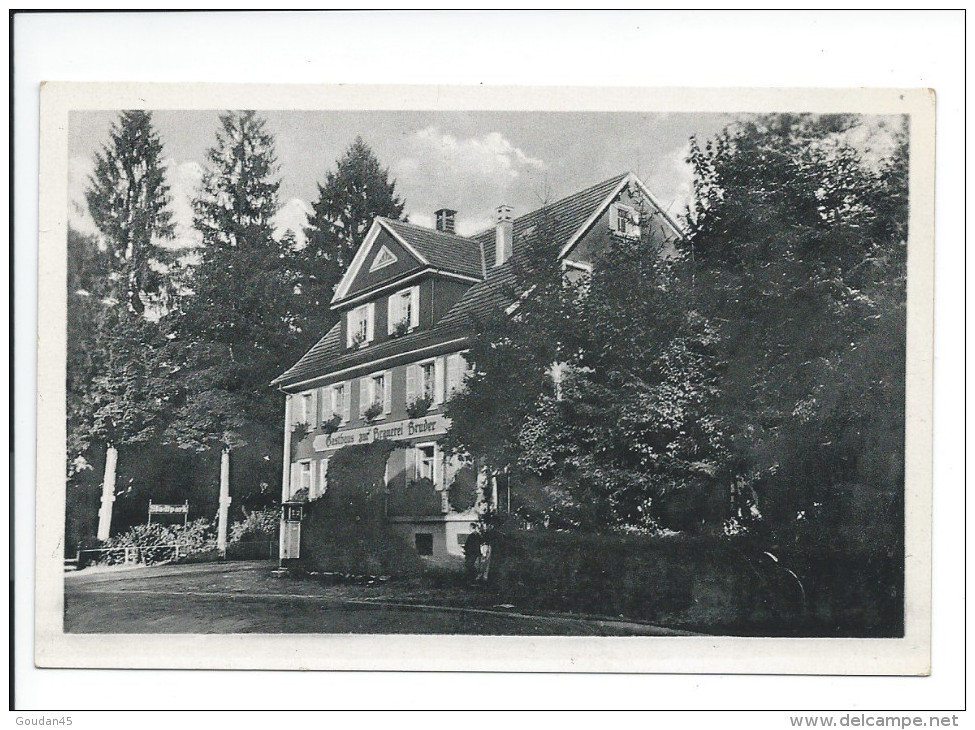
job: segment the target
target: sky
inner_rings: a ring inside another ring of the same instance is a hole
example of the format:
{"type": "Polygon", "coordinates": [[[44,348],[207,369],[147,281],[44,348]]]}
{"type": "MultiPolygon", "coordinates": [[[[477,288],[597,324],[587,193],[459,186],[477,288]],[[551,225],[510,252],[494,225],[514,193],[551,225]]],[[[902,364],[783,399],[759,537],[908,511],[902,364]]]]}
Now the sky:
{"type": "MultiPolygon", "coordinates": [[[[493,225],[495,209],[501,204],[512,205],[517,216],[623,172],[634,171],[671,213],[679,214],[690,200],[692,173],[685,161],[691,135],[709,139],[735,118],[727,114],[581,112],[385,111],[262,111],[274,139],[279,166],[281,209],[275,222],[280,233],[289,228],[300,232],[320,184],[359,134],[373,150],[382,165],[388,169],[411,222],[433,227],[433,212],[442,206],[457,210],[457,230],[469,235],[493,225]]],[[[190,202],[204,170],[207,149],[214,145],[220,111],[155,110],[152,121],[162,140],[177,229],[176,246],[195,243],[190,202]]],[[[72,111],[69,126],[69,223],[83,232],[95,233],[84,203],[84,190],[92,170],[94,154],[109,140],[109,131],[118,111],[72,111]]]]}

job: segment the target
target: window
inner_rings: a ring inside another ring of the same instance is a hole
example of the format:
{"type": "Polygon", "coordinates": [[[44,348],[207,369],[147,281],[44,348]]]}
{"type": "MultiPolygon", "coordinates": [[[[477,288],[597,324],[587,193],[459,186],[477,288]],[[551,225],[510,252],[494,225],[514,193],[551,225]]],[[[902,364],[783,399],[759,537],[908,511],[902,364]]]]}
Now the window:
{"type": "Polygon", "coordinates": [[[352,348],[364,346],[371,342],[374,338],[374,303],[367,303],[348,312],[347,319],[347,347],[352,348]]]}
{"type": "Polygon", "coordinates": [[[420,365],[420,397],[433,399],[435,394],[435,362],[428,362],[420,365]]]}
{"type": "Polygon", "coordinates": [[[436,465],[437,448],[435,444],[424,444],[416,446],[416,467],[415,480],[428,479],[435,485],[437,484],[438,471],[436,465]]]}
{"type": "Polygon", "coordinates": [[[299,412],[299,422],[311,425],[311,421],[313,416],[313,393],[302,393],[301,398],[299,412]]]}
{"type": "Polygon", "coordinates": [[[343,422],[349,420],[349,402],[347,392],[346,383],[341,383],[332,386],[330,390],[330,406],[332,416],[338,415],[343,422]]]}
{"type": "Polygon", "coordinates": [[[383,373],[371,377],[371,403],[382,406],[385,412],[385,374],[383,373]]]}
{"type": "Polygon", "coordinates": [[[630,206],[616,203],[612,205],[610,209],[610,229],[614,232],[627,237],[635,238],[640,236],[639,216],[635,209],[630,206]]]}
{"type": "Polygon", "coordinates": [[[433,556],[433,537],[432,533],[415,533],[415,544],[418,555],[433,556]]]}
{"type": "Polygon", "coordinates": [[[409,404],[417,399],[428,398],[434,405],[443,402],[443,386],[444,382],[443,373],[444,362],[442,357],[408,366],[406,372],[406,395],[405,402],[409,404]]]}
{"type": "Polygon", "coordinates": [[[298,482],[296,486],[297,489],[305,489],[310,491],[312,484],[311,475],[312,465],[310,460],[299,462],[298,475],[298,482]]]}
{"type": "Polygon", "coordinates": [[[379,406],[379,414],[389,414],[391,410],[391,371],[383,371],[361,379],[359,394],[359,415],[363,416],[370,407],[379,406]]]}
{"type": "Polygon", "coordinates": [[[388,302],[387,332],[391,335],[402,334],[419,326],[419,287],[415,286],[408,289],[402,290],[390,296],[388,302]]]}

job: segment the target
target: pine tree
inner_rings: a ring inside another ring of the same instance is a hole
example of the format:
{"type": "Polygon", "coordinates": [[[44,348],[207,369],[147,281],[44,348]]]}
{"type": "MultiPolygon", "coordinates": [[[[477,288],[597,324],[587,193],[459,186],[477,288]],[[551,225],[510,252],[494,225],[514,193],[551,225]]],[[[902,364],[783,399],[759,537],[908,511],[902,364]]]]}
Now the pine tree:
{"type": "Polygon", "coordinates": [[[142,315],[148,305],[164,306],[170,293],[165,268],[175,262],[175,254],[161,245],[172,237],[175,229],[169,208],[170,198],[162,160],[162,142],[152,126],[151,113],[142,109],[123,111],[110,130],[110,141],[95,157],[95,169],[86,192],[88,209],[101,235],[109,256],[112,276],[115,282],[113,297],[127,304],[134,313],[142,315]]]}
{"type": "Polygon", "coordinates": [[[178,310],[164,320],[168,335],[167,358],[174,372],[173,415],[164,435],[168,442],[202,451],[217,446],[225,449],[249,446],[269,455],[266,473],[247,473],[249,479],[272,481],[279,466],[280,397],[267,384],[298,357],[292,311],[295,284],[291,273],[294,236],[276,238],[272,222],[278,207],[278,179],[273,136],[267,131],[265,121],[252,111],[223,113],[214,146],[208,153],[209,166],[194,204],[194,225],[203,237],[196,264],[189,266],[178,310]]]}
{"type": "Polygon", "coordinates": [[[309,345],[333,324],[335,319],[329,312],[329,305],[335,289],[376,216],[382,216],[393,219],[403,219],[404,202],[396,195],[395,181],[390,181],[388,169],[382,168],[371,148],[358,136],[341,159],[336,161],[336,169],[327,173],[324,185],[319,184],[319,198],[314,204],[305,232],[307,242],[298,257],[302,311],[299,325],[309,345]]]}
{"type": "Polygon", "coordinates": [[[73,301],[69,318],[68,400],[69,428],[69,480],[73,469],[82,464],[83,453],[96,442],[106,446],[106,467],[103,488],[103,511],[99,526],[100,537],[107,538],[111,520],[111,503],[115,493],[114,465],[118,445],[147,441],[157,429],[163,402],[156,392],[158,384],[155,355],[159,346],[157,326],[146,319],[163,313],[173,289],[170,271],[177,255],[163,244],[174,235],[169,193],[162,162],[162,143],[152,126],[151,113],[142,110],[123,111],[110,130],[110,140],[95,157],[95,169],[86,191],[87,206],[101,236],[98,246],[69,231],[69,256],[73,269],[69,279],[69,296],[73,301]]]}

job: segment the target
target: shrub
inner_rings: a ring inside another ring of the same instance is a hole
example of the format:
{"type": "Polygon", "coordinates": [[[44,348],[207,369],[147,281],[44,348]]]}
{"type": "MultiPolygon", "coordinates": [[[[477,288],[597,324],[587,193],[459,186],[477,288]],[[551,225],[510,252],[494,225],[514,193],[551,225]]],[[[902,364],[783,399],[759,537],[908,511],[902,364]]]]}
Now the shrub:
{"type": "Polygon", "coordinates": [[[329,488],[321,498],[307,504],[301,530],[301,546],[299,564],[306,569],[368,575],[417,573],[423,564],[407,540],[392,530],[386,519],[386,487],[384,480],[387,460],[395,445],[390,441],[378,441],[370,444],[343,447],[336,452],[329,462],[329,488]]]}
{"type": "Polygon", "coordinates": [[[271,541],[277,539],[280,522],[280,513],[278,509],[270,508],[260,511],[253,511],[248,513],[244,520],[231,523],[229,531],[229,541],[233,543],[249,541],[271,541]]]}
{"type": "MultiPolygon", "coordinates": [[[[166,525],[155,523],[135,525],[127,531],[110,538],[103,546],[107,548],[141,548],[138,560],[148,565],[171,561],[176,557],[174,550],[169,546],[178,545],[181,556],[207,552],[216,548],[216,538],[213,525],[207,520],[199,519],[184,525],[166,525]]],[[[124,549],[117,552],[106,552],[100,562],[106,564],[117,564],[124,561],[124,549]]]]}
{"type": "Polygon", "coordinates": [[[406,406],[406,412],[409,418],[413,419],[420,418],[426,414],[434,400],[429,396],[422,396],[413,399],[406,406]]]}
{"type": "Polygon", "coordinates": [[[448,489],[448,498],[451,508],[458,512],[464,512],[473,508],[476,504],[478,495],[477,474],[473,465],[468,464],[458,469],[448,489]]]}

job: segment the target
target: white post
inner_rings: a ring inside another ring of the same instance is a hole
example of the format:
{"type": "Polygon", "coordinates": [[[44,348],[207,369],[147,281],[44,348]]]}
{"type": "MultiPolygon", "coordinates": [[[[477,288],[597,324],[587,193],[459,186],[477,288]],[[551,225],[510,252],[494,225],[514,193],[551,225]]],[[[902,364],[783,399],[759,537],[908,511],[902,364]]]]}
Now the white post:
{"type": "Polygon", "coordinates": [[[226,554],[227,526],[229,507],[232,500],[229,494],[230,484],[230,447],[225,447],[221,453],[220,490],[218,520],[218,551],[223,558],[226,554]]]}
{"type": "MultiPolygon", "coordinates": [[[[290,495],[291,446],[292,395],[286,395],[285,404],[284,437],[282,474],[282,503],[286,502],[290,495]]],[[[284,519],[283,508],[279,524],[279,567],[282,563],[282,555],[284,554],[286,525],[284,519]]]]}
{"type": "Polygon", "coordinates": [[[108,444],[106,451],[106,459],[98,527],[96,536],[99,541],[109,540],[113,506],[115,498],[117,451],[113,444],[108,444]]]}

